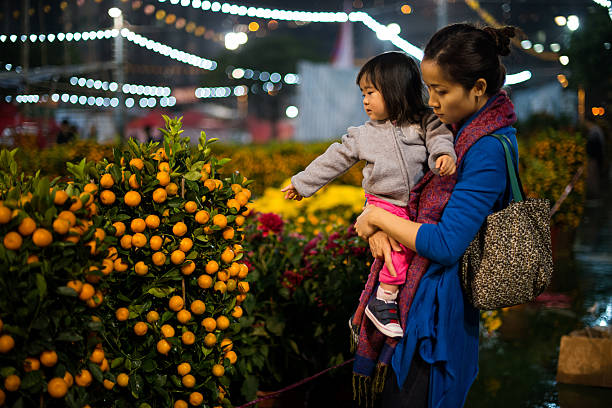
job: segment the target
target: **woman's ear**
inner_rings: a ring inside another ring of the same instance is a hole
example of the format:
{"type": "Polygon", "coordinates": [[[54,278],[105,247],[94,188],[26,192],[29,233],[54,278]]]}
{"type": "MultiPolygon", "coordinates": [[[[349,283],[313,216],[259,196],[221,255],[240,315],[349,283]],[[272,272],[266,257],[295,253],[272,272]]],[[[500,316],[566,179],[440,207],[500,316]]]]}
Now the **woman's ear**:
{"type": "Polygon", "coordinates": [[[472,89],[473,92],[475,96],[479,97],[485,95],[487,88],[487,83],[485,79],[484,78],[480,78],[478,79],[477,79],[472,89]]]}

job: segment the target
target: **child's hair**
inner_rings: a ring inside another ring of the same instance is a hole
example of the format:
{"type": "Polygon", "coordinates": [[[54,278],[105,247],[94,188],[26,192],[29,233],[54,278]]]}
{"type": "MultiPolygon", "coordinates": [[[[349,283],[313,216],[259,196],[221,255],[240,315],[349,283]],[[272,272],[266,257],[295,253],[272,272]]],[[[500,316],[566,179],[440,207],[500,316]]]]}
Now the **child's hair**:
{"type": "Polygon", "coordinates": [[[395,121],[399,124],[420,122],[427,108],[424,102],[422,81],[418,67],[414,60],[406,54],[401,52],[387,52],[372,58],[362,67],[357,76],[356,81],[358,87],[362,78],[369,80],[372,84],[382,95],[390,120],[395,121]]]}
{"type": "Polygon", "coordinates": [[[506,70],[499,57],[509,55],[510,51],[510,39],[515,36],[516,28],[509,26],[498,28],[489,27],[479,28],[470,24],[460,23],[447,26],[436,32],[425,47],[424,59],[433,61],[443,69],[449,78],[460,84],[467,90],[471,89],[479,78],[485,79],[487,83],[486,94],[490,96],[498,92],[505,82],[506,70]]]}

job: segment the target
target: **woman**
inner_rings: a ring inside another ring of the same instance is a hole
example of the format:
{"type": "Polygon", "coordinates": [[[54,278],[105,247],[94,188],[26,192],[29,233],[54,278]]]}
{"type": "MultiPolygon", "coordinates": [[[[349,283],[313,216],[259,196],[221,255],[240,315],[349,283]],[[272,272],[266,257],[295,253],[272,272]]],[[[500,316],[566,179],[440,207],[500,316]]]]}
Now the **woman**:
{"type": "Polygon", "coordinates": [[[360,236],[369,240],[373,254],[378,258],[390,259],[391,248],[400,243],[416,252],[415,261],[422,260],[423,274],[413,296],[405,296],[406,316],[400,316],[405,330],[404,337],[395,347],[391,361],[394,375],[387,376],[381,398],[383,407],[461,407],[476,376],[478,365],[478,311],[469,304],[463,295],[459,278],[459,260],[488,215],[505,207],[512,198],[506,185],[507,175],[503,146],[495,137],[486,137],[494,133],[506,135],[512,141],[514,158],[518,155],[515,132],[511,126],[516,120],[512,104],[502,89],[506,71],[499,58],[509,54],[510,37],[514,36],[514,28],[493,29],[489,27],[481,29],[468,24],[455,24],[443,28],[434,35],[426,46],[421,67],[423,79],[429,91],[429,104],[441,121],[451,126],[455,134],[455,149],[458,157],[456,175],[450,185],[429,173],[413,191],[410,206],[414,211],[416,222],[400,218],[377,207],[368,206],[357,220],[355,227],[360,236]],[[437,223],[436,215],[443,211],[437,223]]]}

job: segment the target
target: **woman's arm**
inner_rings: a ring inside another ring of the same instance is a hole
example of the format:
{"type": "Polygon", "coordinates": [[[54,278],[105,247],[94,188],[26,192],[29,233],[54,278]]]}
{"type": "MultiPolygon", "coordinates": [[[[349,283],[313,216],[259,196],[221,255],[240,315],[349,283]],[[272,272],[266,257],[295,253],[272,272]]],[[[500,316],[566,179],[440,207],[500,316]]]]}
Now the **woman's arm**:
{"type": "Polygon", "coordinates": [[[359,236],[365,239],[369,239],[377,230],[382,230],[390,237],[412,250],[416,250],[415,244],[417,233],[421,224],[404,219],[373,205],[368,205],[358,218],[355,224],[355,228],[359,236]]]}
{"type": "Polygon", "coordinates": [[[409,248],[437,263],[451,265],[457,262],[479,229],[496,202],[506,189],[507,174],[503,149],[499,141],[491,137],[483,137],[468,152],[464,158],[461,172],[450,199],[438,224],[421,224],[403,219],[378,208],[368,207],[358,219],[355,227],[359,235],[366,238],[379,229],[409,248]]]}

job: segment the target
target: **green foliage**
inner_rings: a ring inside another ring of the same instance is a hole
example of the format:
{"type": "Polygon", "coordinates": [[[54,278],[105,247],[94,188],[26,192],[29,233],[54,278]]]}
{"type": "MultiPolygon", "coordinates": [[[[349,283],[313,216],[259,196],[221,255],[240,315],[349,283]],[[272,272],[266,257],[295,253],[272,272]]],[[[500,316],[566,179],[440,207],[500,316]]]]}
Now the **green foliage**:
{"type": "MultiPolygon", "coordinates": [[[[87,270],[101,267],[102,255],[91,254],[91,249],[83,243],[92,241],[95,229],[104,226],[105,222],[101,217],[90,216],[86,207],[74,211],[80,230],[80,242],[65,241],[66,235],[54,231],[53,224],[61,211],[67,211],[79,197],[56,206],[53,200],[59,187],[44,177],[30,177],[18,172],[14,151],[1,150],[0,154],[1,208],[12,211],[13,217],[0,225],[0,236],[4,238],[0,248],[0,318],[3,323],[0,335],[12,337],[16,346],[7,353],[0,353],[0,378],[13,374],[21,378],[21,386],[17,391],[7,393],[7,406],[35,406],[79,408],[93,400],[83,390],[76,387],[69,389],[67,397],[61,400],[51,399],[46,392],[48,381],[55,377],[63,378],[66,372],[75,375],[87,366],[85,362],[96,343],[95,331],[100,327],[91,317],[91,309],[96,306],[78,298],[75,290],[66,286],[69,281],[83,278],[87,270]],[[26,358],[40,358],[41,352],[53,350],[58,355],[58,362],[50,367],[41,366],[39,370],[27,370],[24,362],[26,358]],[[33,238],[40,230],[49,231],[53,241],[46,245],[36,244],[33,238]],[[7,248],[9,234],[19,234],[23,243],[16,249],[7,248]],[[33,234],[19,228],[24,219],[33,219],[37,229],[33,234]]],[[[98,248],[105,249],[108,242],[97,240],[98,248]]],[[[76,196],[82,191],[76,186],[72,186],[71,192],[76,196]]],[[[104,285],[103,281],[97,288],[96,296],[100,296],[104,285]]]]}
{"type": "Polygon", "coordinates": [[[350,350],[347,322],[357,305],[359,295],[369,272],[371,257],[364,241],[358,238],[352,228],[341,227],[335,232],[306,237],[293,232],[295,225],[285,224],[274,214],[260,214],[257,221],[249,227],[247,238],[252,244],[247,260],[250,264],[254,298],[249,299],[244,303],[249,317],[242,321],[243,329],[236,342],[240,342],[243,358],[238,364],[238,369],[245,380],[241,390],[246,401],[253,398],[256,389],[274,390],[350,358],[350,350]]]}
{"type": "Polygon", "coordinates": [[[210,145],[215,142],[203,133],[197,150],[190,147],[188,138],[181,137],[181,120],[165,117],[164,143],[138,144],[131,140],[124,147],[113,150],[108,159],[95,163],[85,159],[66,165],[72,177],[50,181],[46,177],[22,175],[17,166],[18,151],[0,151],[0,309],[2,348],[0,354],[0,378],[14,374],[21,378],[20,389],[6,393],[8,406],[82,407],[87,404],[109,407],[169,407],[178,399],[202,398],[206,406],[231,406],[229,385],[239,347],[221,349],[221,340],[235,336],[240,330],[241,304],[249,289],[246,270],[239,262],[243,256],[241,227],[248,199],[238,193],[246,194],[249,182],[236,171],[224,177],[221,167],[230,160],[213,157],[210,145]],[[143,219],[156,214],[160,225],[148,224],[142,233],[147,243],[140,245],[132,237],[120,245],[118,221],[127,224],[126,234],[136,234],[129,222],[136,218],[143,219]],[[67,371],[77,382],[58,400],[46,394],[47,382],[53,377],[63,377],[67,371]],[[27,357],[38,357],[44,350],[54,350],[58,356],[58,363],[29,372],[23,365],[27,357]],[[193,309],[190,319],[180,322],[168,299],[177,295],[187,311],[195,300],[203,301],[206,310],[193,309]],[[220,265],[219,274],[209,273],[214,286],[206,287],[198,282],[207,262],[213,260],[220,265]],[[188,361],[196,384],[183,383],[176,366],[188,361]],[[188,201],[211,216],[208,221],[195,222],[195,211],[184,209],[188,201]],[[51,232],[39,236],[20,225],[29,216],[38,228],[51,232]],[[200,322],[205,317],[217,318],[217,327],[209,332],[200,322]],[[164,338],[161,333],[162,324],[172,325],[177,333],[164,338]],[[161,247],[154,251],[148,243],[153,235],[160,237],[161,247]],[[136,273],[136,262],[144,262],[149,267],[145,273],[136,273]],[[130,378],[125,388],[117,381],[121,372],[130,378]],[[127,319],[118,320],[117,308],[127,308],[127,319]],[[161,182],[162,164],[168,167],[169,180],[161,182]],[[112,178],[112,186],[100,187],[100,178],[112,178]],[[153,251],[165,255],[162,262],[153,262],[153,251]],[[91,383],[85,384],[77,376],[84,373],[91,377],[91,383]],[[137,332],[134,328],[136,322],[146,326],[146,333],[137,332]],[[158,312],[159,320],[147,319],[150,309],[158,312]],[[140,197],[140,201],[124,199],[127,192],[140,197]],[[180,223],[185,223],[187,233],[173,228],[180,223]],[[168,342],[169,352],[159,348],[160,342],[168,342]],[[206,335],[216,337],[216,341],[204,343],[206,335]],[[152,200],[154,191],[161,194],[162,199],[152,200]],[[185,257],[172,258],[177,251],[185,257]],[[115,201],[100,199],[111,195],[115,201]],[[221,217],[213,226],[214,216],[221,217]]]}
{"type": "MultiPolygon", "coordinates": [[[[580,167],[586,163],[586,148],[584,138],[580,133],[567,129],[554,129],[549,127],[537,129],[533,132],[525,132],[519,135],[519,150],[521,178],[524,188],[529,196],[551,199],[551,206],[557,201],[580,167]]],[[[581,219],[585,194],[584,176],[579,179],[570,195],[568,196],[552,219],[553,224],[562,227],[577,227],[581,219]]]]}
{"type": "MultiPolygon", "coordinates": [[[[227,206],[227,201],[235,196],[230,186],[243,184],[242,176],[236,173],[223,178],[220,167],[228,160],[219,160],[212,156],[210,145],[216,139],[207,139],[203,132],[197,151],[188,145],[189,139],[181,137],[181,121],[166,117],[163,148],[154,143],[143,145],[130,141],[124,151],[115,149],[113,163],[101,162],[98,166],[99,175],[111,174],[115,182],[111,189],[118,199],[118,204],[101,208],[101,213],[107,220],[124,222],[127,234],[131,234],[130,221],[137,218],[144,219],[149,215],[156,215],[162,220],[158,228],[148,227],[144,233],[148,243],[154,235],[165,241],[161,249],[155,251],[150,246],[123,248],[115,238],[120,261],[129,266],[126,272],[114,273],[107,279],[111,295],[100,309],[100,317],[105,324],[102,332],[106,354],[113,363],[103,377],[114,382],[119,373],[127,373],[130,379],[127,389],[116,387],[105,396],[105,401],[115,407],[130,407],[145,402],[152,407],[168,407],[179,399],[188,400],[192,391],[200,392],[211,405],[217,400],[224,406],[231,406],[229,399],[220,394],[220,388],[229,393],[229,377],[235,370],[219,344],[223,338],[233,338],[241,329],[232,313],[237,303],[236,281],[231,289],[202,289],[198,284],[198,277],[203,274],[206,263],[214,259],[224,269],[243,256],[239,252],[229,264],[221,260],[221,254],[226,248],[233,249],[240,241],[239,231],[230,241],[222,237],[221,227],[210,224],[201,225],[195,221],[194,214],[186,213],[184,206],[187,201],[195,201],[199,210],[205,210],[213,217],[218,214],[225,215],[229,226],[234,226],[238,210],[227,206]],[[195,300],[203,301],[206,308],[203,315],[193,315],[187,323],[178,322],[176,312],[169,309],[169,298],[177,295],[183,300],[186,311],[195,300]],[[164,155],[168,158],[171,180],[179,190],[173,194],[168,192],[167,200],[156,202],[151,199],[153,192],[160,189],[166,191],[156,177],[164,155]],[[200,323],[206,317],[217,317],[227,316],[231,324],[228,329],[212,331],[218,341],[213,346],[206,346],[203,341],[208,332],[200,323]],[[195,272],[187,274],[182,273],[183,262],[175,264],[171,259],[171,254],[178,249],[185,236],[193,240],[193,246],[186,254],[186,262],[196,262],[195,272]],[[128,191],[135,191],[127,181],[134,174],[143,200],[136,206],[127,205],[122,199],[128,191]],[[189,362],[196,383],[193,388],[184,387],[176,368],[182,362],[189,362]],[[200,182],[205,165],[210,167],[209,177],[221,180],[222,187],[211,190],[200,182]],[[187,234],[182,238],[173,232],[173,227],[180,221],[187,226],[187,234]],[[118,321],[114,313],[120,308],[128,308],[129,315],[128,321],[118,321]],[[145,322],[148,332],[140,337],[133,331],[136,322],[145,322]],[[176,335],[165,338],[160,329],[165,323],[176,329],[176,335]],[[149,267],[145,275],[136,274],[134,265],[141,261],[149,267]],[[224,367],[226,376],[213,376],[212,368],[217,363],[224,367]],[[166,260],[160,265],[151,262],[155,252],[164,253],[166,260]],[[167,354],[158,351],[158,344],[165,341],[169,342],[170,350],[167,354]],[[196,340],[192,345],[182,339],[182,334],[192,332],[196,340]],[[160,317],[157,322],[147,320],[148,311],[157,311],[160,317]],[[138,169],[133,159],[142,159],[143,169],[138,169]]],[[[222,280],[212,275],[214,282],[222,280]]]]}

